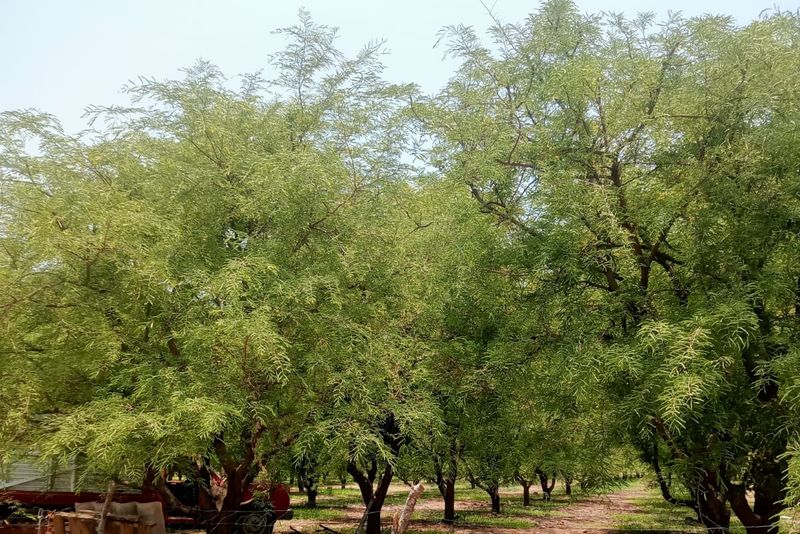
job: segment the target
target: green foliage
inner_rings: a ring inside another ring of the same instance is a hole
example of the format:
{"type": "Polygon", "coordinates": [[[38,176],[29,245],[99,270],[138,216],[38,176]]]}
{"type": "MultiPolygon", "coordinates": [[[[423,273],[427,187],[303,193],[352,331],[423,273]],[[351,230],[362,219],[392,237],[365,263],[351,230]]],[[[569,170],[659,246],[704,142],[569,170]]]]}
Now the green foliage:
{"type": "Polygon", "coordinates": [[[470,478],[481,486],[495,488],[515,478],[532,481],[538,473],[575,481],[586,490],[607,487],[644,459],[661,478],[663,494],[673,491],[706,514],[716,501],[760,528],[800,495],[800,352],[797,348],[800,310],[800,128],[800,18],[776,11],[740,28],[725,17],[696,18],[581,14],[569,0],[550,0],[520,24],[495,23],[487,46],[470,27],[448,26],[439,36],[446,53],[461,59],[461,68],[438,96],[420,97],[412,86],[387,84],[381,77],[382,43],[370,43],[352,59],[335,50],[336,29],[314,23],[304,10],[297,25],[280,30],[289,44],[270,58],[279,75],[270,82],[248,74],[236,92],[214,66],[200,62],[180,80],[142,80],[127,87],[132,107],[90,108],[97,129],[69,137],[52,116],[26,110],[0,115],[0,356],[0,456],[3,461],[36,448],[44,463],[84,455],[91,473],[134,482],[165,467],[188,471],[210,466],[236,476],[280,479],[298,467],[322,473],[390,465],[406,480],[470,478]],[[411,152],[426,157],[424,170],[408,164],[411,152]],[[755,510],[743,499],[747,489],[756,492],[755,510]]]}
{"type": "Polygon", "coordinates": [[[126,88],[136,107],[91,110],[105,129],[67,137],[52,117],[31,112],[3,113],[0,147],[2,226],[0,269],[2,380],[9,385],[0,394],[0,446],[6,456],[36,447],[46,459],[85,454],[89,470],[136,483],[147,465],[156,469],[212,461],[218,469],[230,462],[247,467],[256,451],[265,461],[306,430],[326,436],[337,454],[358,456],[371,447],[381,449],[374,425],[388,411],[395,414],[404,432],[428,424],[424,388],[418,387],[414,363],[426,350],[403,332],[416,307],[404,282],[404,235],[415,228],[401,210],[403,196],[414,196],[405,182],[393,116],[406,89],[386,85],[378,76],[380,47],[372,45],[350,60],[331,47],[334,32],[301,14],[300,25],[284,30],[293,41],[274,61],[280,72],[274,96],[264,92],[251,76],[241,92],[231,91],[216,68],[203,62],[186,71],[184,80],[143,80],[126,88]],[[24,152],[31,143],[39,145],[36,154],[24,152]]]}
{"type": "MultiPolygon", "coordinates": [[[[534,404],[532,428],[555,437],[574,421],[590,438],[585,443],[619,442],[622,429],[645,454],[656,440],[669,464],[693,491],[734,493],[741,484],[773,503],[782,499],[783,458],[792,456],[785,437],[797,434],[793,402],[798,291],[797,250],[798,181],[797,120],[798,22],[796,15],[776,12],[740,29],[724,17],[672,18],[657,26],[649,14],[630,21],[618,15],[584,16],[567,1],[550,1],[520,24],[497,24],[491,34],[492,46],[485,46],[470,28],[452,27],[444,31],[440,42],[463,63],[457,75],[437,97],[415,104],[415,114],[432,133],[431,158],[449,182],[470,192],[478,206],[506,230],[511,251],[504,273],[519,291],[516,339],[535,340],[535,361],[523,400],[534,404]],[[535,401],[529,385],[537,384],[553,402],[535,401]],[[591,430],[597,416],[608,418],[591,430]]],[[[781,507],[758,510],[763,522],[781,507]]]]}

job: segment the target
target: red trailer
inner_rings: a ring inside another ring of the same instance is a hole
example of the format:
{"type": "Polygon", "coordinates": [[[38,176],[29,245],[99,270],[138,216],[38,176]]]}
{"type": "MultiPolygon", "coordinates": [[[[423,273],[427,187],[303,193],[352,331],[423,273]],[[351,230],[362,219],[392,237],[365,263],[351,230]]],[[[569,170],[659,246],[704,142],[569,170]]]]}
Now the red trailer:
{"type": "MultiPolygon", "coordinates": [[[[0,503],[13,503],[29,509],[64,510],[73,508],[76,503],[103,501],[104,491],[98,481],[84,481],[82,488],[78,488],[79,468],[74,461],[60,469],[42,469],[33,457],[30,461],[14,462],[6,473],[0,474],[0,503]]],[[[291,518],[291,513],[288,489],[284,485],[276,484],[270,487],[256,488],[252,486],[245,490],[240,508],[232,514],[232,520],[236,522],[237,530],[245,534],[271,534],[275,520],[291,518]],[[258,490],[269,496],[266,500],[253,498],[258,490]]],[[[113,501],[118,502],[161,502],[166,524],[173,527],[188,527],[199,528],[203,526],[202,514],[213,515],[215,511],[194,513],[190,515],[169,508],[160,494],[121,486],[115,492],[113,501]]],[[[172,480],[167,482],[167,486],[179,501],[187,508],[196,508],[198,504],[196,483],[186,480],[172,480]]],[[[224,487],[224,479],[212,473],[211,485],[217,488],[224,487]]]]}

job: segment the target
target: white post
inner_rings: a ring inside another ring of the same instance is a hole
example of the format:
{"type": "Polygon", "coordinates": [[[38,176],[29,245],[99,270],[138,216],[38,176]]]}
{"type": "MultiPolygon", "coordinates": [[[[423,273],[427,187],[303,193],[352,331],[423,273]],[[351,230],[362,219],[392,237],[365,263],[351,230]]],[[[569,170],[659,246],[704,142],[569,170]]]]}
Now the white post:
{"type": "Polygon", "coordinates": [[[406,503],[400,515],[399,519],[394,522],[392,529],[392,534],[403,534],[408,529],[417,500],[425,488],[421,483],[419,483],[411,487],[406,503]]]}
{"type": "Polygon", "coordinates": [[[111,507],[112,502],[114,493],[116,487],[116,483],[112,481],[113,482],[109,482],[105,499],[101,512],[100,517],[97,528],[97,534],[104,534],[105,530],[107,516],[111,507]]]}

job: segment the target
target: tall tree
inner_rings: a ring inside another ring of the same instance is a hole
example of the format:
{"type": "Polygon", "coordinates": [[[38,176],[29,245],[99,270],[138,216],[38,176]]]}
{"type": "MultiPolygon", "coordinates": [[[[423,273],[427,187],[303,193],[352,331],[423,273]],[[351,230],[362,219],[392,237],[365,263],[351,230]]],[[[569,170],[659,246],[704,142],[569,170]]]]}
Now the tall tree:
{"type": "Polygon", "coordinates": [[[434,160],[451,179],[465,185],[482,211],[493,214],[525,251],[517,271],[537,314],[543,308],[550,316],[549,342],[571,352],[572,373],[589,384],[595,375],[620,419],[627,421],[632,438],[658,441],[696,498],[691,502],[708,528],[727,528],[731,509],[751,532],[777,532],[777,516],[784,506],[787,438],[798,434],[786,401],[797,370],[793,356],[797,330],[798,271],[795,265],[798,173],[797,127],[799,18],[794,14],[776,13],[738,29],[725,17],[671,18],[658,27],[650,14],[631,20],[615,15],[581,15],[569,1],[552,0],[520,24],[497,24],[492,31],[494,48],[485,47],[470,28],[452,27],[442,35],[451,52],[464,59],[461,70],[432,105],[416,105],[416,113],[435,135],[434,160]],[[744,497],[748,489],[756,494],[753,506],[744,497]]]}
{"type": "MultiPolygon", "coordinates": [[[[236,522],[243,491],[259,469],[313,421],[315,400],[302,378],[326,354],[378,355],[370,334],[376,309],[392,306],[390,292],[370,293],[360,282],[371,275],[373,255],[360,254],[374,245],[370,226],[381,225],[386,192],[403,172],[398,160],[400,132],[391,119],[404,91],[380,81],[379,45],[370,45],[352,60],[333,49],[335,30],[315,24],[301,11],[300,24],[283,30],[291,39],[288,48],[272,58],[280,74],[270,95],[257,76],[245,76],[241,91],[232,91],[215,67],[201,62],[176,81],[145,80],[127,88],[135,107],[93,110],[106,127],[76,138],[65,134],[53,117],[29,112],[4,112],[0,132],[0,318],[1,378],[13,385],[0,392],[0,446],[5,458],[35,448],[46,458],[86,457],[88,470],[136,484],[153,484],[167,494],[160,471],[173,466],[192,467],[201,483],[213,468],[227,476],[227,491],[218,514],[208,490],[201,495],[201,507],[210,511],[208,529],[228,532],[236,522]],[[37,152],[26,152],[29,143],[39,143],[37,152]]],[[[381,335],[396,324],[381,325],[381,335]]]]}

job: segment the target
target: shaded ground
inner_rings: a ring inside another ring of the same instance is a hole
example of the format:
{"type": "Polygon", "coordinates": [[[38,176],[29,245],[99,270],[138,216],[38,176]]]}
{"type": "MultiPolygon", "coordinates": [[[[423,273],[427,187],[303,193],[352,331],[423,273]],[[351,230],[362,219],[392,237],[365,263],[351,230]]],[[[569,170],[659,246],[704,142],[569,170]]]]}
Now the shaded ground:
{"type": "MultiPolygon", "coordinates": [[[[690,514],[688,509],[661,505],[660,496],[643,481],[637,482],[606,495],[568,497],[557,491],[552,502],[546,504],[536,494],[531,507],[521,507],[521,491],[517,488],[506,488],[502,493],[503,511],[501,515],[490,514],[488,496],[481,491],[459,486],[457,493],[457,524],[449,527],[441,524],[442,502],[435,487],[427,488],[423,498],[418,504],[409,534],[432,534],[436,533],[471,534],[477,533],[498,534],[560,533],[565,534],[594,534],[659,529],[663,532],[703,532],[698,527],[685,521],[690,514]]],[[[297,519],[279,522],[277,532],[315,532],[321,524],[341,533],[352,533],[364,511],[355,488],[339,489],[327,488],[318,498],[319,508],[315,510],[303,510],[301,503],[305,501],[302,495],[293,495],[297,519]]],[[[408,491],[405,486],[393,484],[382,516],[387,527],[391,524],[391,516],[401,509],[408,491]]]]}
{"type": "MultiPolygon", "coordinates": [[[[663,500],[657,490],[643,479],[603,495],[576,495],[570,499],[557,488],[551,502],[543,502],[538,494],[532,495],[532,506],[522,507],[521,488],[511,487],[501,489],[502,515],[491,514],[488,497],[483,491],[457,486],[457,520],[455,526],[446,526],[441,523],[443,504],[435,487],[428,487],[417,505],[409,534],[533,534],[614,534],[638,532],[653,534],[701,533],[705,530],[691,520],[691,513],[687,508],[670,505],[663,500]]],[[[344,489],[333,487],[321,488],[317,509],[304,509],[305,496],[295,493],[291,495],[296,519],[278,522],[275,532],[328,533],[353,534],[364,512],[357,487],[349,486],[344,489]],[[330,531],[320,531],[320,525],[325,525],[330,531]]],[[[409,488],[398,484],[391,487],[383,513],[383,522],[387,533],[393,515],[402,510],[409,488]]],[[[782,515],[781,534],[800,534],[800,509],[795,508],[782,515]]],[[[0,534],[33,534],[35,530],[4,527],[0,523],[0,534]]],[[[736,534],[743,533],[744,529],[734,519],[731,532],[736,534]]],[[[179,534],[203,534],[202,531],[182,530],[179,534]]]]}

